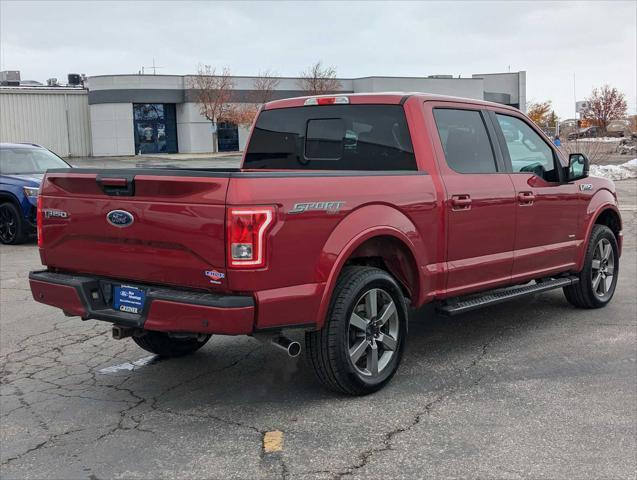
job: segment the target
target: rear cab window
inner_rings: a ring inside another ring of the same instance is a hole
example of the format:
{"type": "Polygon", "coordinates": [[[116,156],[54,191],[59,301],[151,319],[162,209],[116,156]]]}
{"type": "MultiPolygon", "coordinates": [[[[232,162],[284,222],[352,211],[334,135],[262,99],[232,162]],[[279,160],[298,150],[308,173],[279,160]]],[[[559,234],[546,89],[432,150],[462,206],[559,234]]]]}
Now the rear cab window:
{"type": "Polygon", "coordinates": [[[418,170],[407,123],[402,105],[323,105],[263,110],[256,121],[244,160],[243,169],[339,170],[380,171],[418,170]]]}

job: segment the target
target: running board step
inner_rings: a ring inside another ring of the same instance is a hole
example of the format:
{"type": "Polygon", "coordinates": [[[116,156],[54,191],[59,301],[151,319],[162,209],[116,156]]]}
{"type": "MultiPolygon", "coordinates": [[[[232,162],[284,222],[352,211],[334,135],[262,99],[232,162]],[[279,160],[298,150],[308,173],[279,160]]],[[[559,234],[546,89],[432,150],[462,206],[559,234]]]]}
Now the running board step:
{"type": "Polygon", "coordinates": [[[442,314],[451,316],[477,309],[505,302],[510,300],[551,290],[575,284],[579,282],[579,278],[574,276],[562,277],[520,286],[511,287],[489,291],[482,294],[460,297],[448,300],[444,303],[440,304],[436,309],[442,314]]]}

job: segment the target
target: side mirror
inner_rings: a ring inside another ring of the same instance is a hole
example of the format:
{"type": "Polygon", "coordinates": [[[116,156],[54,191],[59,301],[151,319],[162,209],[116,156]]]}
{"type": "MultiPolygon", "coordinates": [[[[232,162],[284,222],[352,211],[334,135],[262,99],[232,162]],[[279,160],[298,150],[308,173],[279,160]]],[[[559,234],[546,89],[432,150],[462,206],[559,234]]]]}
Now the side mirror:
{"type": "Polygon", "coordinates": [[[567,181],[570,182],[588,177],[589,173],[589,161],[585,154],[578,153],[573,153],[569,155],[569,163],[567,171],[567,181]]]}

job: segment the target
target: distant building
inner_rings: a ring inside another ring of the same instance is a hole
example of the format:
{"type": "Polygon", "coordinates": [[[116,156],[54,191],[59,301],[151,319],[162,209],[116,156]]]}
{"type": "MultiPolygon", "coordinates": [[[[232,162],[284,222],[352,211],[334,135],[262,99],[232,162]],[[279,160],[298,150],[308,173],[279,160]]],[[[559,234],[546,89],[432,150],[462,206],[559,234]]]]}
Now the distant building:
{"type": "MultiPolygon", "coordinates": [[[[35,87],[19,92],[23,87],[0,87],[0,107],[6,100],[6,95],[12,95],[12,110],[3,108],[0,112],[2,123],[12,123],[12,129],[0,128],[0,141],[31,141],[50,147],[62,145],[60,150],[52,149],[62,155],[84,155],[86,150],[71,147],[84,143],[74,137],[89,134],[89,150],[92,155],[102,156],[164,153],[206,153],[214,150],[211,123],[199,113],[195,92],[189,86],[191,76],[163,75],[123,75],[95,76],[84,80],[84,87],[35,87]],[[20,109],[20,98],[25,99],[36,91],[59,95],[66,91],[81,96],[89,113],[85,128],[77,128],[74,119],[64,120],[65,111],[63,105],[56,114],[67,126],[63,130],[57,123],[42,125],[45,131],[19,127],[31,123],[37,123],[31,116],[36,114],[31,108],[20,109]],[[56,143],[50,137],[58,135],[56,143]]],[[[337,93],[350,93],[390,91],[423,92],[492,101],[524,109],[526,102],[526,71],[512,73],[476,74],[469,78],[455,78],[449,75],[434,75],[427,77],[367,77],[351,79],[340,79],[341,87],[337,93]]],[[[218,128],[218,150],[223,151],[243,150],[247,139],[247,128],[221,123],[218,128]]],[[[234,86],[232,102],[248,103],[253,91],[255,77],[233,76],[234,86]]],[[[299,85],[299,78],[281,77],[272,98],[279,99],[306,95],[299,85]]]]}
{"type": "Polygon", "coordinates": [[[71,156],[90,156],[92,151],[91,142],[88,96],[88,92],[85,88],[60,86],[52,87],[37,85],[24,86],[0,86],[0,142],[37,143],[64,157],[71,156]]]}

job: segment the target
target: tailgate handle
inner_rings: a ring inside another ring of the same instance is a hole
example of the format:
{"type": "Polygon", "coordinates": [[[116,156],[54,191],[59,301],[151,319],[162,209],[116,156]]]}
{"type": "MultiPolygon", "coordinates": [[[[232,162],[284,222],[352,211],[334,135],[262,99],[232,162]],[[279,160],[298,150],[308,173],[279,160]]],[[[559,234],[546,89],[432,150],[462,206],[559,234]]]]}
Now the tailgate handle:
{"type": "Polygon", "coordinates": [[[111,196],[134,196],[134,175],[126,175],[114,177],[115,176],[105,176],[97,175],[96,181],[104,193],[111,196]]]}

